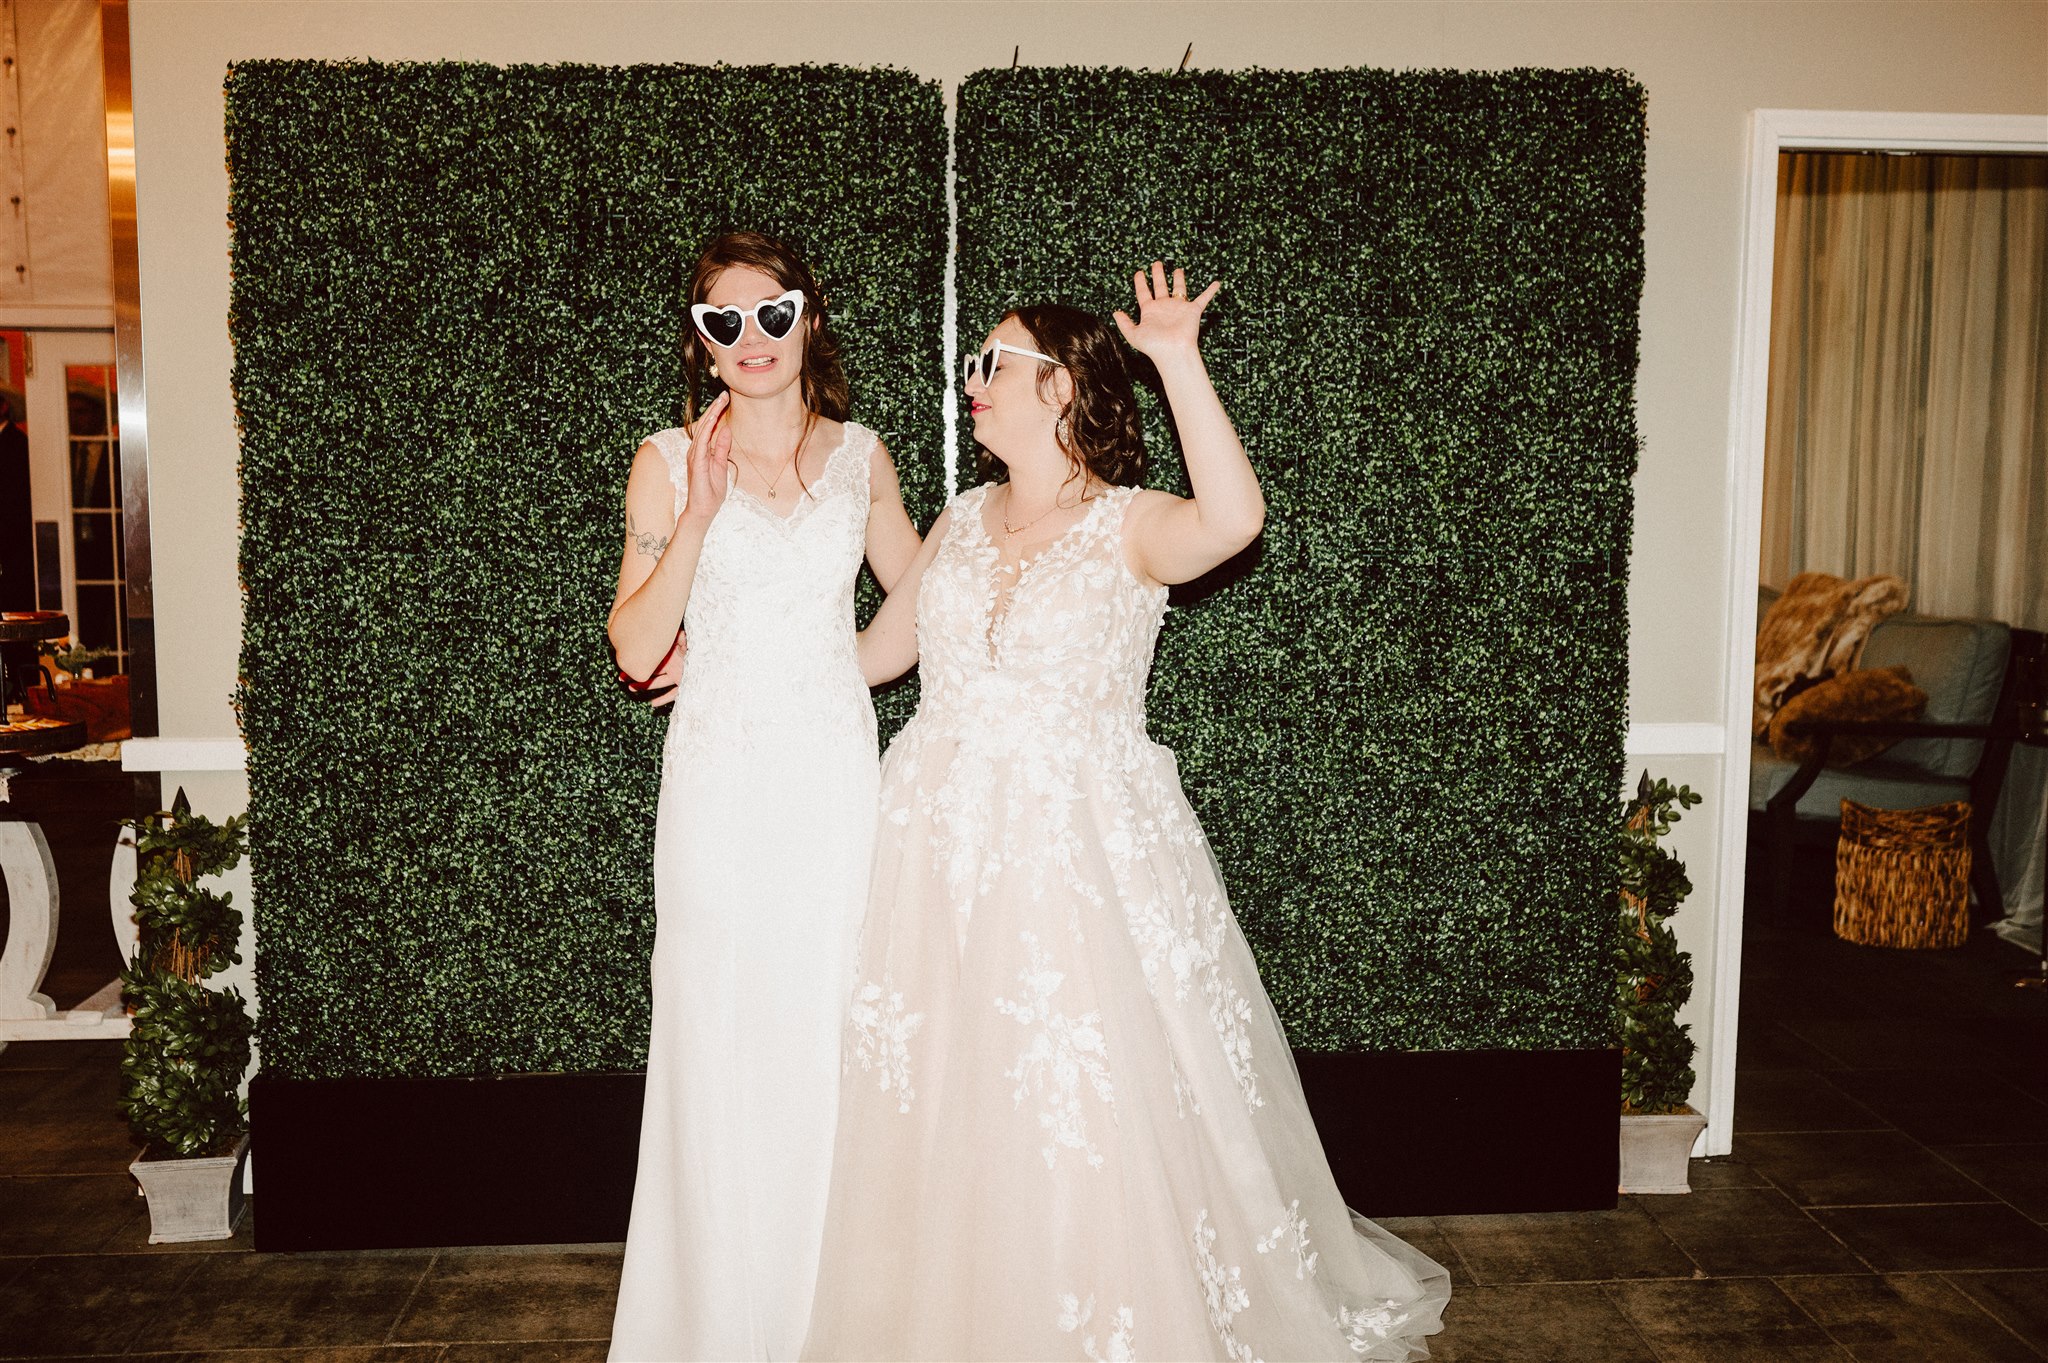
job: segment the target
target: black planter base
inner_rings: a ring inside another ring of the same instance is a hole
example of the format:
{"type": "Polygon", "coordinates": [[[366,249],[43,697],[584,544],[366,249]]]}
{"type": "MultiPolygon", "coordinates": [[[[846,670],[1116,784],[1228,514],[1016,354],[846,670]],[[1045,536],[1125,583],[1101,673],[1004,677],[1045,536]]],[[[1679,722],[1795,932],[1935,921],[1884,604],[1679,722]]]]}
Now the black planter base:
{"type": "MultiPolygon", "coordinates": [[[[626,1235],[644,1084],[638,1072],[437,1079],[253,1080],[251,1102],[260,1204],[256,1247],[263,1251],[619,1241],[626,1235]]],[[[1370,1217],[1612,1208],[1618,1180],[1618,1051],[1296,1053],[1303,1084],[1340,1188],[1352,1206],[1370,1217]]]]}
{"type": "Polygon", "coordinates": [[[259,1075],[251,1083],[251,1120],[255,1154],[258,1251],[606,1242],[624,1239],[634,1175],[645,1076],[633,1072],[525,1075],[467,1079],[284,1080],[259,1075]]]}
{"type": "Polygon", "coordinates": [[[1370,1217],[1611,1209],[1618,1203],[1620,1052],[1616,1050],[1525,1051],[1453,1051],[1295,1054],[1303,1086],[1339,1187],[1351,1207],[1370,1217]]]}

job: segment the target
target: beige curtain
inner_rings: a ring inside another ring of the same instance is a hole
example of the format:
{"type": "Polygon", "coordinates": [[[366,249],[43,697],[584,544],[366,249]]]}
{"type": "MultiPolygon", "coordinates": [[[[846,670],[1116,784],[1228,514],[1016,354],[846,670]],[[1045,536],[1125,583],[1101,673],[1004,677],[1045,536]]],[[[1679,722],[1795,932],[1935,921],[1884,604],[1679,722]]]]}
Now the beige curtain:
{"type": "MultiPolygon", "coordinates": [[[[2034,630],[2048,629],[2048,157],[1789,153],[1780,156],[1761,570],[1763,582],[1780,587],[1799,571],[1821,570],[1850,578],[1888,572],[1908,581],[1917,613],[1998,619],[2034,630]]],[[[2048,808],[2048,753],[2019,748],[1992,835],[2015,935],[2040,940],[2043,808],[2048,808]]]]}
{"type": "Polygon", "coordinates": [[[1884,572],[1905,578],[1917,612],[1997,619],[2048,630],[2048,258],[2048,157],[1788,153],[1781,156],[1767,438],[1762,580],[1776,587],[1809,568],[1852,577],[1884,572]]]}

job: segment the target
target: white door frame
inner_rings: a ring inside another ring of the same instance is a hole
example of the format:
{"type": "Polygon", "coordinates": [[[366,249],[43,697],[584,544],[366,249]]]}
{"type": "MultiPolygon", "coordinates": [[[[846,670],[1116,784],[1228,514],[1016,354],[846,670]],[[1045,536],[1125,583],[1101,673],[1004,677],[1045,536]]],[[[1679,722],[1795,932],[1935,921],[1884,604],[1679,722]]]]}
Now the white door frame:
{"type": "Polygon", "coordinates": [[[1719,818],[1723,832],[1717,876],[1723,902],[1713,946],[1715,971],[1704,1154],[1727,1154],[1732,1142],[1750,771],[1749,733],[1754,661],[1779,153],[1788,150],[1889,150],[1983,152],[2048,152],[2048,116],[1760,109],[1751,116],[1726,478],[1728,591],[1724,611],[1724,762],[1719,818]]]}

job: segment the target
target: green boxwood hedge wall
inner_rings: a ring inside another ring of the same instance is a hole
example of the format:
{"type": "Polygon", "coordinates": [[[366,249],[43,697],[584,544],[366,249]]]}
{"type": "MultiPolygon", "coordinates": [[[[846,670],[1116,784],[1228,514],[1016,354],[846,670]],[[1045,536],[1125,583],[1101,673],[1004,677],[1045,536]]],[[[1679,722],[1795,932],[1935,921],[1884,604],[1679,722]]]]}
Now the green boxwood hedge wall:
{"type": "MultiPolygon", "coordinates": [[[[1150,699],[1154,736],[1174,748],[1292,1041],[1306,1049],[1565,1048],[1610,1045],[1612,844],[1625,729],[1626,609],[1644,166],[1644,91],[1618,72],[1149,74],[1105,70],[1028,69],[977,73],[963,87],[957,124],[960,336],[971,346],[1010,304],[1053,299],[1103,313],[1129,304],[1131,270],[1158,255],[1225,285],[1205,332],[1206,358],[1260,472],[1271,505],[1262,551],[1241,577],[1170,617],[1150,699]]],[[[1179,461],[1154,403],[1152,484],[1185,490],[1179,461]]]]}
{"type": "MultiPolygon", "coordinates": [[[[941,498],[946,143],[939,88],[900,72],[835,68],[556,67],[258,61],[234,65],[226,83],[233,261],[234,386],[242,433],[244,639],[241,717],[248,743],[263,1058],[283,1077],[425,1076],[634,1067],[644,1061],[652,908],[649,875],[661,718],[617,692],[602,629],[618,559],[623,486],[638,439],[680,419],[684,291],[697,246],[716,229],[754,226],[794,241],[822,278],[854,381],[855,417],[885,434],[917,517],[928,522],[941,498]]],[[[913,695],[896,693],[884,712],[900,722],[913,695]]]]}

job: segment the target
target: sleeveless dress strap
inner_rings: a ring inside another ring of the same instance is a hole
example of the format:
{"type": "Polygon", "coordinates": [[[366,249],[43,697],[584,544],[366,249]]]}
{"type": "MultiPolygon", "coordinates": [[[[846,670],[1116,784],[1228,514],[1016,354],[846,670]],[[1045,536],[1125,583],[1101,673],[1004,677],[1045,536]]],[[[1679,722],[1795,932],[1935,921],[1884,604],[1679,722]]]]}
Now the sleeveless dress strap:
{"type": "Polygon", "coordinates": [[[1136,486],[1116,486],[1103,494],[1111,500],[1111,505],[1105,508],[1104,524],[1110,537],[1121,543],[1130,508],[1141,489],[1136,486]]]}
{"type": "Polygon", "coordinates": [[[1131,568],[1127,556],[1127,530],[1130,511],[1142,489],[1136,486],[1119,486],[1104,494],[1110,503],[1100,508],[1102,512],[1096,534],[1097,551],[1114,560],[1118,570],[1114,578],[1142,599],[1156,598],[1163,602],[1168,591],[1163,585],[1148,583],[1131,568]]]}
{"type": "MultiPolygon", "coordinates": [[[[959,528],[971,520],[978,522],[988,493],[995,484],[983,483],[952,493],[943,510],[951,514],[951,523],[955,528],[949,537],[958,537],[969,532],[959,528]]],[[[977,527],[972,533],[981,533],[977,527]]]]}
{"type": "Polygon", "coordinates": [[[879,439],[874,431],[850,420],[846,424],[844,461],[854,466],[845,476],[849,487],[857,492],[859,499],[864,502],[871,498],[872,470],[872,456],[879,439]]]}
{"type": "Polygon", "coordinates": [[[1121,555],[1124,541],[1124,531],[1130,507],[1140,489],[1132,486],[1112,486],[1101,494],[1104,503],[1093,520],[1088,537],[1097,545],[1121,555]]]}
{"type": "Polygon", "coordinates": [[[679,428],[669,428],[652,433],[647,439],[661,454],[666,464],[673,489],[675,514],[679,516],[685,507],[687,496],[687,455],[689,442],[687,433],[679,428]]]}

